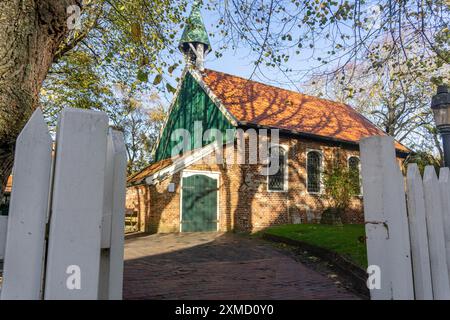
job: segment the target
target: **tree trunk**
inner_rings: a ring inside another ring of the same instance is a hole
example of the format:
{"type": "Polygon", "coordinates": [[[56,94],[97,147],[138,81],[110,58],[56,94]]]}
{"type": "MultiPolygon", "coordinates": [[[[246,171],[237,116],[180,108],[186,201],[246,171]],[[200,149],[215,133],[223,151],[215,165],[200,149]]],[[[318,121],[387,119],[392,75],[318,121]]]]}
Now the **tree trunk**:
{"type": "Polygon", "coordinates": [[[7,179],[11,172],[13,163],[15,140],[32,113],[39,106],[39,91],[51,65],[55,52],[68,31],[67,18],[68,20],[67,8],[71,5],[80,4],[81,0],[0,0],[0,7],[0,179],[1,185],[0,198],[5,187],[7,179]]]}

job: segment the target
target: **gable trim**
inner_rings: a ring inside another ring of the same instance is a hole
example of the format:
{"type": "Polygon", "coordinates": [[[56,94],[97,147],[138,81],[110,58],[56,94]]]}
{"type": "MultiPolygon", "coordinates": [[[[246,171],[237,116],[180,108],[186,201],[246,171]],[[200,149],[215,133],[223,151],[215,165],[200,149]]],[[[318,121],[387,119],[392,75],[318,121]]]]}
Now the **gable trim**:
{"type": "Polygon", "coordinates": [[[239,125],[238,121],[224,105],[218,97],[214,94],[213,90],[210,89],[203,80],[203,78],[201,74],[196,70],[191,68],[189,68],[189,72],[197,82],[211,100],[222,113],[230,122],[235,127],[239,125]]]}
{"type": "Polygon", "coordinates": [[[196,162],[209,155],[213,152],[219,149],[220,144],[216,141],[202,148],[195,151],[191,154],[187,156],[182,157],[176,160],[170,165],[151,175],[143,179],[147,185],[154,185],[159,182],[171,176],[196,162]]]}

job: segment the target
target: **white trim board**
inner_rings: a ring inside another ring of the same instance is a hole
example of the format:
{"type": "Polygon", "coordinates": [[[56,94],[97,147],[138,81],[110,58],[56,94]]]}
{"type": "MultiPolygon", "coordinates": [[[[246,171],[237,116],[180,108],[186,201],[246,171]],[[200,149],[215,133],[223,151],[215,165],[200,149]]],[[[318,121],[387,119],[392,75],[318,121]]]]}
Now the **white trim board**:
{"type": "Polygon", "coordinates": [[[214,142],[196,151],[189,155],[180,158],[176,160],[169,166],[145,178],[145,182],[149,185],[153,185],[166,178],[182,170],[192,164],[196,162],[209,155],[215,151],[220,150],[218,142],[214,142]]]}

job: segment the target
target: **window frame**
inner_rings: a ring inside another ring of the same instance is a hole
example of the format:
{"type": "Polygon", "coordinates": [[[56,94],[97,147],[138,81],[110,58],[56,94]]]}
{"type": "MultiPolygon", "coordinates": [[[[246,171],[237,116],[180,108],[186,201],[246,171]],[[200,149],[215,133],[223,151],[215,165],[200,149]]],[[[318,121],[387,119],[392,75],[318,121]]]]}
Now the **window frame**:
{"type": "Polygon", "coordinates": [[[323,180],[322,182],[323,172],[323,162],[324,160],[323,151],[319,149],[307,149],[306,152],[306,163],[305,170],[306,176],[305,185],[307,193],[313,195],[321,195],[324,193],[323,180]],[[308,188],[308,156],[310,152],[315,152],[319,154],[320,161],[319,162],[319,191],[317,192],[309,191],[308,188]]]}
{"type": "Polygon", "coordinates": [[[289,155],[288,157],[289,152],[289,148],[287,145],[275,144],[277,145],[272,145],[272,147],[277,147],[284,150],[284,161],[285,169],[283,183],[283,189],[281,190],[271,190],[269,187],[269,181],[270,175],[266,175],[266,191],[270,193],[284,193],[289,191],[289,155]]]}
{"type": "Polygon", "coordinates": [[[360,156],[356,155],[348,155],[347,158],[347,167],[350,171],[350,159],[353,158],[357,158],[358,160],[359,179],[360,192],[355,196],[360,197],[362,197],[363,193],[362,179],[361,170],[361,161],[360,156]]]}

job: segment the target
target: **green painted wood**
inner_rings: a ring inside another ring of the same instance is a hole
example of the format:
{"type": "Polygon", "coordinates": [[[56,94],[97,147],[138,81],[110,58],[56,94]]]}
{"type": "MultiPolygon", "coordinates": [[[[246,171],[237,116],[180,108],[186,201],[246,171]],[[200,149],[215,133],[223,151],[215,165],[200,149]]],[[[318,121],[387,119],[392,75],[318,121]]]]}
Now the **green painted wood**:
{"type": "Polygon", "coordinates": [[[193,7],[192,11],[188,19],[186,26],[184,30],[180,41],[179,48],[182,50],[184,46],[190,43],[202,43],[207,46],[207,50],[211,49],[210,41],[202,18],[200,9],[201,7],[200,3],[196,2],[193,7]]]}
{"type": "Polygon", "coordinates": [[[209,144],[215,140],[214,137],[205,140],[201,139],[200,143],[195,144],[194,135],[194,125],[195,121],[200,121],[202,125],[202,134],[209,129],[218,129],[222,134],[223,142],[227,141],[226,129],[231,129],[232,134],[228,140],[234,137],[234,132],[235,128],[214,103],[193,77],[188,72],[182,82],[181,89],[169,115],[168,119],[155,152],[155,160],[158,161],[172,157],[171,156],[173,148],[181,142],[182,138],[172,141],[171,137],[173,132],[177,129],[186,129],[190,134],[190,140],[188,144],[188,150],[192,150],[209,144]]]}
{"type": "Polygon", "coordinates": [[[218,190],[217,185],[217,180],[201,174],[198,174],[183,178],[182,199],[182,232],[200,232],[217,231],[217,194],[218,190]]]}

